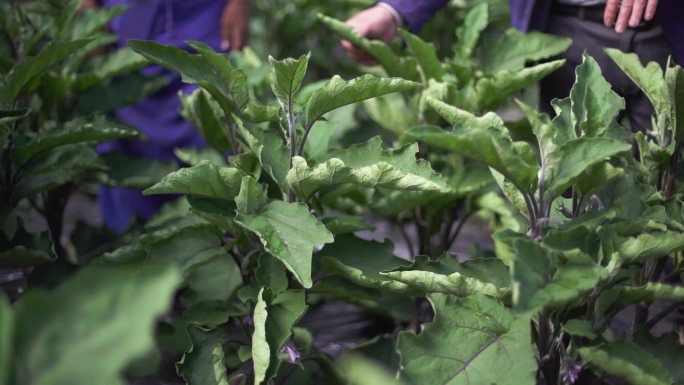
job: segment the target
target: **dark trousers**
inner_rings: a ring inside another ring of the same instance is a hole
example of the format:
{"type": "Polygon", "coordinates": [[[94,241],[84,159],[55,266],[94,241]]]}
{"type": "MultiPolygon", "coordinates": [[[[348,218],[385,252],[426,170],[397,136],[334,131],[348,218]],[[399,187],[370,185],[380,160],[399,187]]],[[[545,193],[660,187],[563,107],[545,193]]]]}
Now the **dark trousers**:
{"type": "Polygon", "coordinates": [[[582,55],[585,50],[597,61],[605,78],[619,95],[626,99],[626,114],[630,121],[632,131],[644,131],[651,128],[651,117],[654,111],[652,105],[643,92],[629,79],[603,50],[604,47],[616,48],[626,52],[636,53],[643,64],[653,61],[658,62],[664,68],[671,51],[661,29],[655,21],[646,26],[636,29],[628,29],[624,34],[618,34],[613,30],[596,21],[584,20],[574,16],[551,14],[545,33],[569,37],[573,39],[572,46],[560,57],[566,59],[566,65],[543,80],[540,86],[540,108],[552,116],[556,114],[549,103],[556,98],[561,99],[567,97],[575,80],[575,67],[582,63],[582,55]]]}

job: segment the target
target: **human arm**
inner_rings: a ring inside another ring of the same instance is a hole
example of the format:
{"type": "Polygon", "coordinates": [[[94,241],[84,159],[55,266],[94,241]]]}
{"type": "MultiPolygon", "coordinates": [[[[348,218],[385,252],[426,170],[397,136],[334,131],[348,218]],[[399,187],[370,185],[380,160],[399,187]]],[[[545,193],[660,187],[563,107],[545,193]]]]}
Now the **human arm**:
{"type": "Polygon", "coordinates": [[[658,3],[658,0],[607,0],[604,16],[604,24],[608,27],[614,27],[617,33],[624,33],[628,26],[635,29],[641,23],[642,19],[648,21],[652,20],[655,15],[658,3]]]}
{"type": "MultiPolygon", "coordinates": [[[[406,26],[416,33],[436,12],[447,4],[449,0],[385,0],[372,7],[360,12],[348,19],[346,23],[362,36],[371,39],[375,39],[387,42],[391,41],[396,35],[398,28],[406,26]]],[[[374,58],[345,40],[342,44],[349,56],[361,64],[368,65],[378,64],[374,58]]]]}
{"type": "Polygon", "coordinates": [[[249,37],[249,23],[250,13],[249,0],[230,0],[223,9],[220,26],[221,48],[223,50],[233,49],[240,50],[246,45],[249,37]]]}

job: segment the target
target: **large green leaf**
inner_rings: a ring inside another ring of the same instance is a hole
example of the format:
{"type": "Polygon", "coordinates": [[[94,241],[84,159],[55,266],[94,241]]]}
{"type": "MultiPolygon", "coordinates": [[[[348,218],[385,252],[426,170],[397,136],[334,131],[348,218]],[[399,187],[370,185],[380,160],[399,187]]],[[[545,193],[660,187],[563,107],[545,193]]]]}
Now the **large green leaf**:
{"type": "Polygon", "coordinates": [[[536,164],[530,163],[513,142],[502,121],[492,112],[482,117],[477,117],[465,111],[447,105],[435,99],[428,99],[428,103],[450,123],[456,126],[453,131],[446,131],[436,127],[427,126],[415,128],[409,131],[409,136],[436,146],[444,148],[483,162],[501,173],[522,191],[532,192],[536,186],[537,170],[536,164]]]}
{"type": "Polygon", "coordinates": [[[239,213],[246,214],[252,214],[256,212],[266,205],[268,201],[267,192],[253,176],[243,176],[239,193],[235,198],[235,202],[239,213]]]}
{"type": "Polygon", "coordinates": [[[534,384],[537,367],[534,350],[531,343],[529,319],[515,319],[505,307],[492,298],[476,295],[463,299],[434,293],[429,298],[436,313],[433,323],[423,325],[421,333],[417,335],[407,332],[400,332],[397,346],[401,356],[400,377],[415,385],[427,385],[442,384],[446,385],[487,384],[507,385],[534,384]]]}
{"type": "Polygon", "coordinates": [[[615,341],[596,347],[588,347],[580,348],[579,352],[583,359],[592,366],[613,375],[621,377],[625,379],[634,385],[672,385],[675,381],[670,374],[656,358],[631,341],[615,341]]]}
{"type": "Polygon", "coordinates": [[[121,48],[107,55],[95,57],[92,64],[92,71],[81,74],[79,74],[74,83],[74,87],[77,92],[82,92],[93,87],[97,84],[118,75],[133,71],[142,67],[147,64],[147,60],[128,48],[121,48]]]}
{"type": "Polygon", "coordinates": [[[322,250],[320,260],[326,271],[340,275],[360,286],[388,290],[403,293],[407,292],[416,294],[420,291],[410,290],[406,284],[394,280],[380,273],[382,272],[408,265],[407,261],[402,260],[394,255],[394,245],[388,240],[382,243],[360,239],[351,234],[336,237],[335,242],[322,250]]]}
{"type": "Polygon", "coordinates": [[[205,261],[200,261],[192,267],[185,278],[186,287],[182,294],[183,300],[192,303],[199,303],[204,301],[219,300],[228,300],[243,284],[240,268],[231,256],[222,248],[215,248],[212,256],[210,251],[205,261]]]}
{"type": "Polygon", "coordinates": [[[205,331],[193,326],[188,327],[188,334],[192,342],[191,350],[185,353],[177,366],[178,375],[182,377],[188,385],[228,385],[227,371],[222,359],[216,362],[215,358],[217,354],[223,359],[223,344],[228,341],[228,336],[223,330],[217,329],[205,331]]]}
{"type": "Polygon", "coordinates": [[[456,60],[462,64],[466,64],[471,58],[476,48],[482,32],[487,26],[489,17],[488,3],[480,3],[469,10],[462,25],[458,28],[457,33],[458,39],[455,48],[456,60]]]}
{"type": "Polygon", "coordinates": [[[553,152],[549,154],[543,166],[542,173],[546,191],[550,197],[555,197],[561,194],[568,188],[573,186],[590,168],[599,163],[605,161],[610,157],[629,150],[633,147],[628,143],[617,140],[605,138],[580,138],[561,145],[553,152]]]}
{"type": "Polygon", "coordinates": [[[396,150],[387,150],[382,147],[382,140],[376,137],[365,143],[351,146],[348,149],[332,153],[333,157],[325,162],[312,167],[307,164],[306,160],[300,157],[293,158],[293,166],[288,173],[287,180],[294,192],[305,198],[326,186],[349,183],[367,187],[374,187],[407,191],[424,191],[449,192],[449,187],[444,179],[430,168],[430,164],[423,160],[417,160],[415,156],[418,150],[417,144],[409,145],[396,150]]]}
{"type": "Polygon", "coordinates": [[[283,108],[287,111],[291,112],[292,104],[306,74],[311,53],[303,55],[297,60],[290,58],[278,61],[272,57],[268,57],[271,64],[271,73],[270,78],[271,88],[273,92],[283,108]]]}
{"type": "Polygon", "coordinates": [[[305,109],[304,126],[308,127],[318,120],[326,113],[333,110],[346,105],[362,101],[366,99],[377,97],[396,92],[410,91],[419,88],[421,84],[397,78],[381,78],[371,75],[367,75],[348,81],[343,80],[342,78],[336,75],[323,87],[313,93],[309,99],[305,109]]]}
{"type": "Polygon", "coordinates": [[[603,291],[596,301],[596,312],[599,314],[605,314],[608,309],[612,307],[619,310],[629,305],[641,302],[663,301],[676,302],[684,301],[684,287],[680,286],[676,286],[660,283],[649,283],[642,286],[634,287],[613,287],[603,291]]]}
{"type": "Polygon", "coordinates": [[[266,172],[270,175],[280,188],[283,193],[288,192],[288,186],[286,178],[289,170],[289,162],[290,156],[288,147],[284,142],[280,134],[274,130],[262,130],[254,128],[249,131],[245,129],[241,129],[241,133],[252,153],[258,158],[261,165],[266,172]]]}
{"type": "Polygon", "coordinates": [[[655,339],[649,332],[637,332],[634,339],[636,344],[659,360],[663,367],[671,373],[678,383],[684,382],[684,368],[681,364],[684,360],[684,347],[679,342],[679,335],[676,333],[667,333],[655,339]]]}
{"type": "Polygon", "coordinates": [[[230,200],[234,199],[239,193],[243,174],[238,170],[231,167],[222,167],[214,165],[205,160],[195,166],[187,168],[183,168],[166,176],[158,183],[144,191],[145,195],[162,194],[186,194],[194,197],[207,198],[214,198],[230,200]]]}
{"type": "Polygon", "coordinates": [[[219,105],[211,96],[208,92],[202,89],[197,89],[191,95],[180,94],[182,104],[181,115],[200,131],[210,145],[217,150],[222,152],[231,151],[230,144],[224,129],[228,125],[219,105]]]}
{"type": "Polygon", "coordinates": [[[0,344],[0,385],[10,385],[13,362],[13,339],[15,326],[13,309],[3,294],[0,297],[0,341],[3,341],[0,344]]]}
{"type": "Polygon", "coordinates": [[[513,300],[515,312],[526,314],[531,314],[545,307],[562,305],[581,297],[588,291],[595,287],[600,280],[608,276],[608,272],[599,265],[584,264],[566,265],[555,268],[555,262],[550,255],[540,246],[531,240],[517,239],[513,244],[515,253],[511,269],[511,278],[513,282],[513,300]]]}
{"type": "Polygon", "coordinates": [[[70,144],[89,142],[98,142],[108,140],[126,138],[131,138],[139,136],[139,131],[120,124],[109,122],[100,116],[91,121],[84,118],[78,118],[72,121],[65,123],[62,127],[48,130],[41,132],[34,138],[23,144],[18,144],[12,148],[11,153],[14,160],[18,165],[22,165],[31,159],[53,148],[70,144]]]}
{"type": "Polygon", "coordinates": [[[157,317],[165,313],[169,309],[173,293],[181,278],[177,269],[170,266],[148,264],[144,266],[116,267],[91,266],[82,270],[75,276],[49,294],[32,293],[22,299],[17,315],[17,322],[15,354],[16,383],[42,385],[64,384],[81,385],[96,385],[125,384],[120,372],[134,359],[140,358],[154,347],[153,328],[157,317]]]}
{"type": "Polygon", "coordinates": [[[504,71],[498,72],[489,77],[485,77],[476,81],[474,88],[474,96],[479,110],[486,111],[498,107],[501,102],[507,97],[535,83],[564,65],[564,60],[557,60],[514,71],[504,71]]]}
{"type": "Polygon", "coordinates": [[[631,237],[618,239],[618,243],[616,248],[619,253],[621,258],[626,261],[641,261],[651,258],[658,258],[684,249],[684,233],[672,231],[662,231],[664,232],[644,233],[631,237]]]}
{"type": "Polygon", "coordinates": [[[570,97],[572,102],[572,121],[576,129],[582,132],[587,136],[592,137],[600,136],[609,129],[617,125],[616,118],[619,112],[625,108],[625,101],[613,91],[611,86],[603,77],[599,65],[592,57],[585,53],[583,57],[583,63],[576,68],[577,80],[572,89],[570,97]]]}
{"type": "Polygon", "coordinates": [[[448,294],[460,297],[464,297],[475,294],[481,294],[496,297],[502,297],[510,291],[509,269],[498,259],[493,258],[487,259],[472,259],[459,264],[457,256],[449,254],[443,254],[438,261],[432,261],[427,257],[418,255],[411,266],[401,267],[382,274],[403,283],[419,292],[427,294],[436,293],[448,294]]]}
{"type": "Polygon", "coordinates": [[[633,53],[626,53],[614,48],[606,48],[605,51],[620,68],[638,87],[642,89],[651,102],[657,114],[669,114],[671,102],[668,89],[664,79],[663,68],[656,62],[651,62],[643,66],[638,56],[633,53]]]}
{"type": "Polygon", "coordinates": [[[310,214],[307,206],[300,203],[289,203],[281,201],[272,201],[257,213],[248,215],[238,214],[236,220],[241,226],[257,235],[265,249],[268,253],[279,259],[305,288],[310,288],[312,284],[311,276],[312,254],[315,246],[321,244],[332,243],[334,239],[331,233],[314,217],[310,214]]]}
{"type": "Polygon", "coordinates": [[[669,96],[672,106],[672,121],[675,134],[678,140],[682,140],[682,136],[684,133],[684,69],[678,65],[676,66],[668,66],[665,76],[669,92],[669,96]]]}
{"type": "Polygon", "coordinates": [[[493,74],[504,70],[513,71],[518,71],[524,68],[526,63],[536,62],[559,54],[565,51],[571,44],[571,39],[536,32],[532,32],[524,34],[517,30],[513,29],[508,29],[502,38],[497,39],[491,44],[485,44],[479,56],[482,71],[488,74],[493,74]]]}
{"type": "Polygon", "coordinates": [[[401,29],[400,34],[404,39],[409,48],[415,57],[421,71],[421,75],[424,83],[427,83],[428,79],[433,79],[437,81],[441,81],[445,74],[444,70],[437,54],[434,44],[426,42],[418,36],[401,29]]]}
{"type": "Polygon", "coordinates": [[[319,13],[318,17],[324,24],[339,36],[355,45],[374,57],[387,72],[391,76],[396,76],[411,80],[418,80],[418,75],[415,62],[412,58],[402,57],[393,52],[389,45],[377,40],[366,39],[360,35],[345,23],[319,13]]]}
{"type": "Polygon", "coordinates": [[[49,44],[35,56],[25,58],[13,68],[7,75],[3,77],[2,86],[3,91],[0,97],[0,107],[13,107],[12,104],[24,87],[34,78],[49,68],[58,63],[90,42],[92,39],[81,39],[76,41],[64,42],[54,41],[49,44]]]}
{"type": "Polygon", "coordinates": [[[191,42],[187,43],[200,54],[193,55],[180,48],[169,45],[162,45],[151,41],[129,40],[128,46],[154,63],[171,70],[180,73],[184,82],[198,85],[208,91],[221,105],[225,113],[244,107],[248,100],[246,85],[246,76],[244,72],[233,68],[226,56],[215,52],[203,43],[191,42]]]}

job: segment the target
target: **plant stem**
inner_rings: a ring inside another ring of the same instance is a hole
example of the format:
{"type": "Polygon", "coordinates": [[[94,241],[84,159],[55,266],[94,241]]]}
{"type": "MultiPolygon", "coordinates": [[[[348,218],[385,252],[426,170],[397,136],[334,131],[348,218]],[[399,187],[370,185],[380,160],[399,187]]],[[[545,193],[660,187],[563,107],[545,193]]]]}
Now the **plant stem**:
{"type": "Polygon", "coordinates": [[[651,329],[664,319],[681,305],[680,303],[672,303],[666,308],[662,311],[658,313],[649,320],[646,325],[649,329],[651,329]]]}
{"type": "MultiPolygon", "coordinates": [[[[293,165],[293,159],[297,154],[296,150],[297,146],[296,141],[296,121],[293,113],[292,112],[292,95],[288,99],[287,114],[289,141],[290,152],[289,165],[288,169],[292,169],[293,165]]],[[[288,202],[296,202],[296,196],[294,192],[291,188],[288,188],[288,202]]],[[[303,150],[303,146],[305,142],[307,133],[307,131],[302,139],[300,153],[303,150]]]]}
{"type": "Polygon", "coordinates": [[[305,129],[298,150],[296,154],[300,156],[302,155],[304,151],[304,147],[309,134],[313,126],[313,123],[310,123],[305,129]]]}

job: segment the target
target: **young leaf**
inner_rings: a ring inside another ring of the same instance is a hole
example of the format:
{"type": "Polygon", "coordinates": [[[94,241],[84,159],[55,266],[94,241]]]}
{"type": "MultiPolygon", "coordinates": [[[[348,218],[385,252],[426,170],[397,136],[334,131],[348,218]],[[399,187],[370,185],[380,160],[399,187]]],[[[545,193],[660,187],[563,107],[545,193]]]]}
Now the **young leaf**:
{"type": "Polygon", "coordinates": [[[306,74],[311,53],[303,55],[297,60],[290,58],[278,61],[272,57],[268,57],[271,64],[271,73],[270,78],[271,88],[273,92],[283,108],[287,111],[292,108],[292,104],[306,74]]]}
{"type": "Polygon", "coordinates": [[[677,302],[684,301],[684,287],[670,285],[659,283],[647,283],[646,285],[637,287],[613,287],[603,291],[596,301],[596,312],[599,314],[605,314],[608,309],[613,307],[617,310],[621,309],[629,305],[641,302],[666,301],[671,302],[677,302]]]}
{"type": "Polygon", "coordinates": [[[267,252],[280,260],[294,275],[297,280],[306,288],[310,288],[312,284],[311,276],[312,256],[313,250],[316,245],[334,242],[333,236],[317,219],[310,214],[306,205],[299,203],[288,203],[281,201],[272,201],[257,213],[247,215],[239,213],[236,218],[236,222],[259,237],[263,246],[267,252]]]}
{"type": "Polygon", "coordinates": [[[326,113],[333,110],[346,105],[362,101],[366,99],[377,97],[392,93],[414,90],[420,88],[420,84],[402,79],[396,78],[381,78],[371,75],[367,75],[348,81],[343,80],[340,76],[335,75],[325,86],[313,93],[309,99],[305,110],[304,127],[309,127],[319,119],[326,113]]]}
{"type": "Polygon", "coordinates": [[[226,367],[223,361],[215,362],[215,353],[223,354],[223,344],[228,341],[228,335],[221,329],[216,329],[209,331],[202,330],[194,326],[190,326],[187,331],[192,342],[192,346],[190,350],[184,354],[182,360],[176,364],[178,374],[186,381],[187,385],[225,385],[228,383],[226,367]]]}
{"type": "Polygon", "coordinates": [[[493,44],[485,44],[479,57],[482,71],[487,74],[494,74],[503,70],[515,72],[523,69],[526,63],[529,63],[552,57],[565,51],[571,45],[572,39],[550,35],[537,32],[523,33],[515,29],[508,29],[502,38],[497,39],[493,44]]]}
{"type": "Polygon", "coordinates": [[[173,293],[181,278],[179,271],[171,266],[149,264],[145,266],[127,267],[111,267],[91,266],[83,269],[75,276],[48,295],[34,293],[23,298],[17,317],[17,328],[15,337],[16,383],[43,385],[61,384],[90,385],[123,384],[121,373],[132,359],[138,358],[154,348],[153,329],[157,317],[165,313],[169,308],[173,293]]]}
{"type": "Polygon", "coordinates": [[[93,60],[92,66],[93,70],[89,72],[83,73],[77,76],[73,86],[77,92],[81,93],[115,76],[131,72],[144,66],[147,64],[147,60],[129,48],[121,48],[109,54],[101,56],[96,56],[93,60]]]}
{"type": "Polygon", "coordinates": [[[181,169],[166,176],[158,183],[144,191],[145,195],[164,194],[184,194],[195,197],[224,199],[231,200],[235,198],[239,193],[243,174],[238,170],[231,167],[222,167],[216,166],[205,160],[195,166],[181,169]]]}
{"type": "Polygon", "coordinates": [[[644,67],[636,54],[632,53],[626,53],[614,48],[606,48],[605,51],[618,66],[645,94],[651,102],[657,114],[669,114],[671,103],[667,86],[664,79],[663,68],[656,62],[650,62],[644,67]]]}
{"type": "Polygon", "coordinates": [[[34,78],[46,70],[80,49],[93,40],[91,39],[82,39],[68,42],[59,42],[55,41],[51,42],[35,56],[26,57],[11,70],[2,80],[2,88],[3,92],[0,96],[0,107],[13,107],[12,104],[23,88],[34,78]]]}
{"type": "Polygon", "coordinates": [[[684,233],[672,231],[662,231],[664,232],[645,233],[632,237],[619,239],[616,247],[622,259],[629,262],[641,261],[651,258],[658,258],[684,249],[684,233]]]}
{"type": "Polygon", "coordinates": [[[546,306],[555,306],[562,305],[582,296],[586,292],[595,287],[599,280],[605,278],[608,274],[605,269],[597,265],[564,265],[555,270],[551,258],[543,248],[530,240],[519,239],[514,242],[515,255],[511,269],[511,278],[513,282],[513,301],[515,311],[522,314],[531,314],[546,306]]]}
{"type": "Polygon", "coordinates": [[[684,69],[678,65],[676,66],[668,66],[665,75],[673,111],[672,112],[672,119],[677,140],[682,140],[682,135],[684,135],[684,69]]]}
{"type": "Polygon", "coordinates": [[[633,385],[640,385],[644,384],[655,385],[670,385],[676,382],[671,375],[656,358],[631,341],[615,341],[596,347],[587,347],[579,348],[579,353],[585,361],[592,366],[611,374],[625,379],[633,385]]]}
{"type": "Polygon", "coordinates": [[[401,356],[400,378],[405,379],[414,384],[419,385],[450,384],[492,384],[505,385],[534,384],[537,367],[534,350],[530,341],[530,330],[529,319],[515,319],[506,308],[495,300],[487,297],[476,295],[464,299],[438,294],[428,297],[435,311],[435,317],[432,323],[423,325],[421,333],[417,335],[407,332],[400,332],[398,339],[397,348],[401,356]]]}
{"type": "Polygon", "coordinates": [[[410,130],[408,135],[414,139],[424,141],[430,144],[450,150],[471,158],[481,161],[498,171],[515,184],[517,188],[524,192],[532,192],[536,186],[537,172],[537,165],[526,161],[526,158],[514,144],[502,121],[493,112],[481,117],[477,117],[464,111],[447,105],[435,99],[428,99],[428,104],[432,107],[450,123],[456,125],[455,130],[450,132],[436,127],[420,127],[410,130]]]}
{"type": "Polygon", "coordinates": [[[383,275],[403,283],[418,292],[427,294],[438,293],[464,297],[475,294],[480,294],[500,298],[509,293],[510,280],[508,268],[499,260],[494,258],[484,259],[474,259],[459,263],[457,257],[449,254],[443,254],[438,261],[432,261],[426,256],[417,256],[412,265],[398,268],[388,272],[383,273],[383,275]]]}
{"type": "Polygon", "coordinates": [[[339,216],[324,218],[322,221],[330,232],[336,236],[344,234],[353,233],[359,231],[375,231],[375,226],[356,216],[350,215],[339,215],[339,216]]]}
{"type": "Polygon", "coordinates": [[[263,297],[264,289],[262,288],[259,292],[253,315],[254,325],[254,332],[252,336],[252,354],[255,379],[254,385],[260,385],[266,378],[266,373],[269,367],[271,354],[270,347],[267,341],[266,332],[266,323],[268,319],[267,305],[263,297]]]}
{"type": "Polygon", "coordinates": [[[427,83],[428,79],[432,79],[441,82],[445,73],[436,51],[434,44],[426,42],[418,36],[404,30],[400,30],[400,34],[404,39],[417,61],[421,71],[421,75],[423,79],[423,83],[427,83]]]}
{"type": "Polygon", "coordinates": [[[239,193],[235,198],[235,204],[236,202],[238,212],[245,214],[253,214],[267,204],[268,200],[267,194],[264,188],[260,185],[256,179],[251,176],[243,176],[239,193]]]}
{"type": "Polygon", "coordinates": [[[210,145],[215,149],[221,152],[226,152],[231,150],[230,144],[224,129],[227,125],[221,108],[208,92],[202,89],[197,89],[192,94],[188,95],[181,93],[179,94],[181,101],[182,107],[180,112],[184,119],[190,122],[199,130],[210,145]]]}
{"type": "Polygon", "coordinates": [[[489,21],[489,4],[485,3],[480,3],[469,10],[462,25],[457,29],[457,42],[455,48],[456,60],[460,63],[468,63],[477,46],[482,31],[486,28],[489,21]]]}
{"type": "Polygon", "coordinates": [[[587,136],[592,137],[600,136],[610,128],[617,125],[616,118],[619,112],[625,108],[625,101],[612,90],[611,86],[602,75],[599,65],[592,57],[585,53],[583,57],[583,63],[576,68],[577,80],[572,89],[570,96],[572,103],[572,117],[575,127],[587,136]]]}

